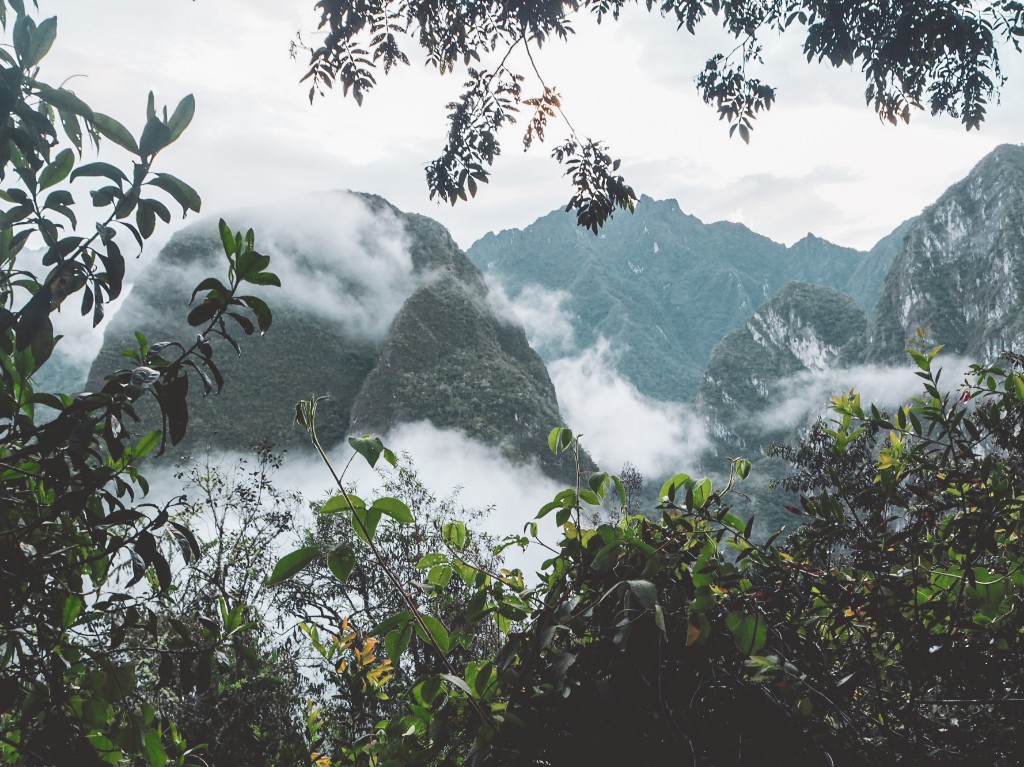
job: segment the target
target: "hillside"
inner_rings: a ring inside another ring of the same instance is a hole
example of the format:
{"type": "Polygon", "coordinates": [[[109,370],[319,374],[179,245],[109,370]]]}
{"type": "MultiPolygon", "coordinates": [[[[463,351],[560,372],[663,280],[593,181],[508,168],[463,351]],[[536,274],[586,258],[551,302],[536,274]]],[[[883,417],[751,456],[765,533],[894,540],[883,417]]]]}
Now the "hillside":
{"type": "Polygon", "coordinates": [[[574,217],[561,211],[550,213],[522,230],[508,230],[481,238],[466,254],[513,297],[533,285],[570,294],[563,307],[572,317],[576,351],[589,347],[603,336],[618,350],[619,370],[645,394],[664,400],[683,401],[695,396],[714,346],[731,331],[742,326],[752,312],[788,282],[798,279],[847,291],[863,308],[870,308],[894,249],[886,246],[867,253],[835,245],[810,234],[788,249],[738,224],[723,222],[708,224],[682,212],[674,200],[656,201],[644,196],[633,214],[614,217],[597,237],[575,226],[574,217]]]}
{"type": "Polygon", "coordinates": [[[1020,311],[1024,297],[1024,146],[1003,144],[983,159],[965,178],[951,187],[906,228],[905,245],[891,265],[871,321],[863,356],[867,361],[888,363],[902,359],[907,340],[919,326],[929,329],[931,337],[951,351],[979,359],[992,358],[1005,348],[1020,349],[1024,340],[1024,314],[1020,311]]]}
{"type": "MultiPolygon", "coordinates": [[[[219,397],[190,393],[194,434],[204,434],[212,447],[240,447],[267,436],[282,447],[305,444],[305,434],[292,424],[295,401],[317,394],[331,397],[321,410],[320,432],[327,443],[337,442],[351,430],[385,431],[401,422],[429,421],[438,428],[460,429],[490,444],[499,445],[509,457],[519,462],[544,459],[548,430],[561,423],[554,390],[541,359],[530,348],[522,331],[490,314],[483,278],[441,225],[423,216],[404,214],[379,197],[338,193],[274,213],[252,211],[238,215],[243,225],[255,220],[258,247],[272,256],[271,269],[281,276],[284,287],[261,292],[274,310],[274,325],[264,338],[242,338],[241,360],[224,344],[216,355],[227,383],[219,397]]],[[[124,366],[120,350],[135,345],[130,331],[139,329],[153,342],[194,336],[184,319],[192,286],[205,274],[223,270],[215,225],[202,221],[175,236],[141,278],[106,332],[103,347],[89,374],[93,387],[105,372],[124,366]]],[[[544,466],[555,475],[565,475],[550,459],[544,466]]]]}

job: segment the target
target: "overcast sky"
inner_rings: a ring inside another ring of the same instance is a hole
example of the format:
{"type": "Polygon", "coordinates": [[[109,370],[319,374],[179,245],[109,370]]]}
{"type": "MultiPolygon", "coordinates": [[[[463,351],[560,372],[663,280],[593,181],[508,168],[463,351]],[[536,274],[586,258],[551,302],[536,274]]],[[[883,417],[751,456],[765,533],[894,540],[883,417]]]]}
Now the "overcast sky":
{"type": "MultiPolygon", "coordinates": [[[[59,40],[46,64],[47,79],[66,81],[96,109],[115,116],[136,131],[141,128],[147,91],[154,90],[160,103],[174,104],[187,93],[194,93],[199,107],[192,127],[160,161],[160,169],[176,173],[199,189],[208,213],[328,189],[345,188],[382,194],[402,209],[429,214],[447,225],[463,248],[488,231],[523,226],[567,201],[571,191],[547,153],[564,131],[554,125],[547,144],[522,153],[520,124],[503,134],[505,152],[476,200],[452,208],[429,202],[422,171],[444,143],[445,105],[459,93],[462,75],[441,77],[418,62],[381,81],[360,107],[337,92],[309,104],[302,60],[290,60],[288,46],[298,32],[315,41],[314,0],[40,0],[42,13],[59,16],[59,40]]],[[[804,62],[797,39],[768,40],[763,78],[778,86],[778,104],[757,123],[750,146],[727,136],[727,127],[697,97],[693,82],[705,58],[728,45],[714,20],[703,23],[696,37],[675,30],[673,23],[633,8],[624,22],[599,26],[584,18],[567,46],[556,42],[541,50],[538,61],[547,82],[561,91],[564,107],[579,133],[606,139],[636,192],[679,200],[682,209],[706,221],[733,220],[789,244],[810,231],[844,245],[866,248],[934,199],[996,145],[1024,140],[1024,67],[1018,54],[1006,55],[1011,82],[981,132],[966,133],[955,119],[915,114],[909,127],[884,127],[864,104],[860,74],[804,62]]],[[[539,84],[527,80],[526,96],[541,92],[539,84]]]]}

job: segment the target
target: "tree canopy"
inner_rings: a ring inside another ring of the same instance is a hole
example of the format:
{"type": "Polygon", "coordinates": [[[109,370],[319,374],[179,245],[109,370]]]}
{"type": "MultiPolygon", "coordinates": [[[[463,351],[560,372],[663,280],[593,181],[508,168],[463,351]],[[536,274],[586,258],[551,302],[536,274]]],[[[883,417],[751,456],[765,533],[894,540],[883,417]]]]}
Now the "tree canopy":
{"type": "MultiPolygon", "coordinates": [[[[501,150],[500,129],[525,114],[524,148],[545,137],[550,119],[563,119],[568,137],[552,148],[552,156],[565,167],[575,191],[565,210],[575,210],[579,223],[595,231],[618,208],[632,209],[636,195],[618,172],[620,164],[601,141],[579,134],[563,111],[559,92],[545,82],[531,51],[554,40],[568,41],[581,14],[593,14],[599,22],[619,20],[628,0],[577,0],[562,2],[472,2],[405,0],[319,0],[320,28],[326,32],[321,44],[309,47],[310,98],[337,84],[359,103],[377,84],[377,75],[410,63],[409,46],[418,47],[440,74],[461,70],[467,76],[460,100],[447,105],[450,128],[440,155],[425,170],[430,194],[453,204],[475,195],[501,150]],[[525,51],[529,74],[512,67],[510,53],[518,48],[525,51]]],[[[749,141],[755,118],[774,104],[776,89],[755,75],[762,58],[762,39],[785,32],[800,40],[806,60],[860,68],[866,84],[865,98],[882,120],[894,124],[909,121],[915,109],[959,118],[967,129],[979,128],[1005,80],[1000,65],[1000,51],[1019,50],[1024,33],[1024,4],[1016,0],[998,0],[976,3],[923,0],[880,3],[759,0],[737,3],[714,0],[644,0],[640,5],[693,35],[704,18],[716,18],[737,43],[732,51],[711,56],[695,80],[701,96],[742,140],[749,141]]]]}

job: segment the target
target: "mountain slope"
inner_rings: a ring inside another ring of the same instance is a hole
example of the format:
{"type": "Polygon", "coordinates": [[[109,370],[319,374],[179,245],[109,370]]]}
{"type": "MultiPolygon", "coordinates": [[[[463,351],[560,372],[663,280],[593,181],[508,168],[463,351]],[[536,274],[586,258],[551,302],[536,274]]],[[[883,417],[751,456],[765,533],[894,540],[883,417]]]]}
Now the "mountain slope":
{"type": "Polygon", "coordinates": [[[842,248],[810,235],[788,249],[733,222],[708,224],[682,212],[675,201],[656,201],[643,197],[633,215],[616,216],[597,237],[575,226],[574,217],[557,210],[527,227],[484,236],[466,254],[513,296],[536,283],[549,290],[566,290],[570,296],[564,307],[572,316],[577,352],[604,336],[619,353],[620,371],[645,394],[666,400],[683,401],[697,393],[706,363],[716,343],[732,330],[742,326],[751,313],[786,283],[797,278],[846,290],[865,303],[877,294],[887,252],[868,253],[842,248]]]}
{"type": "Polygon", "coordinates": [[[864,359],[886,363],[901,360],[908,341],[918,326],[928,328],[931,336],[948,350],[980,359],[993,357],[1005,348],[1020,348],[1024,341],[1024,315],[1020,310],[1024,296],[1024,146],[1004,144],[985,157],[966,178],[954,185],[907,227],[905,244],[889,270],[869,328],[864,359]]]}
{"type": "MultiPolygon", "coordinates": [[[[542,360],[530,348],[521,329],[503,323],[489,311],[483,278],[439,223],[423,216],[404,214],[379,197],[338,193],[277,211],[241,212],[240,221],[255,220],[258,248],[272,255],[271,269],[281,275],[283,287],[261,292],[274,311],[274,325],[264,338],[243,339],[241,360],[224,344],[215,355],[227,382],[222,395],[203,398],[191,392],[192,435],[202,435],[215,447],[240,448],[266,435],[282,446],[304,444],[306,435],[291,423],[297,399],[328,394],[319,426],[323,440],[332,444],[354,429],[386,430],[401,422],[427,420],[439,428],[460,429],[501,449],[515,460],[544,459],[547,431],[561,423],[555,394],[542,360]]],[[[125,366],[119,350],[134,345],[130,332],[138,328],[153,342],[195,336],[184,320],[191,288],[204,275],[224,269],[215,227],[203,222],[175,235],[136,285],[105,334],[104,345],[89,374],[94,387],[105,371],[125,366]]],[[[565,473],[549,461],[545,467],[560,477],[565,473]]]]}

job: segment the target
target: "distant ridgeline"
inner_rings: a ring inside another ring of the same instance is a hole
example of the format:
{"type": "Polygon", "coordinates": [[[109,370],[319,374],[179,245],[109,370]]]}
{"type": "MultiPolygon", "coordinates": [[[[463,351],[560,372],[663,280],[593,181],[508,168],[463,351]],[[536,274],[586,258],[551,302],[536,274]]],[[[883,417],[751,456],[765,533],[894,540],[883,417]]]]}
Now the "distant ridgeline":
{"type": "MultiPolygon", "coordinates": [[[[707,469],[721,468],[721,458],[742,453],[754,458],[768,441],[789,439],[805,423],[777,411],[813,377],[835,370],[836,390],[851,387],[842,373],[861,365],[903,365],[907,343],[921,325],[949,352],[981,361],[1024,346],[1024,146],[1001,145],[934,203],[865,252],[841,247],[809,235],[790,248],[734,223],[704,224],[669,201],[641,200],[634,215],[618,215],[596,236],[576,226],[573,215],[554,211],[524,229],[485,235],[463,255],[443,226],[426,217],[401,212],[379,197],[339,192],[298,201],[284,210],[240,212],[232,227],[255,226],[258,248],[272,256],[285,287],[267,292],[276,320],[266,338],[243,345],[244,367],[226,347],[218,353],[228,384],[221,396],[196,402],[192,417],[207,424],[191,433],[212,434],[216,447],[240,447],[264,435],[287,447],[305,438],[291,423],[293,403],[314,394],[329,394],[320,429],[331,442],[350,432],[382,432],[397,424],[425,420],[441,428],[457,428],[517,461],[539,460],[547,473],[565,480],[570,471],[546,450],[546,434],[562,421],[546,365],[489,293],[480,270],[520,306],[544,292],[559,291],[559,307],[531,306],[547,323],[566,319],[572,330],[569,345],[540,350],[548,360],[580,354],[604,337],[613,351],[618,372],[649,397],[672,402],[695,401],[713,436],[707,469]]],[[[137,283],[109,328],[90,380],[125,364],[118,352],[134,343],[130,332],[138,327],[153,341],[191,337],[183,319],[190,289],[220,256],[215,226],[205,221],[176,235],[137,283]]],[[[803,397],[810,406],[827,404],[827,392],[816,388],[803,397]]]]}
{"type": "MultiPolygon", "coordinates": [[[[321,408],[320,433],[325,444],[333,444],[349,433],[380,433],[397,424],[425,420],[440,428],[460,429],[481,442],[498,447],[514,462],[537,460],[549,475],[568,480],[570,467],[547,450],[547,433],[561,422],[555,392],[543,362],[530,347],[522,329],[497,318],[488,307],[485,282],[442,225],[426,217],[401,212],[377,196],[339,192],[296,201],[284,210],[242,211],[227,219],[233,228],[255,227],[257,249],[272,256],[271,270],[280,275],[283,285],[262,294],[274,311],[274,324],[264,338],[243,341],[241,359],[224,343],[215,354],[227,382],[221,395],[204,397],[202,390],[191,390],[193,434],[211,435],[212,447],[240,449],[265,436],[284,447],[307,443],[304,431],[292,425],[295,401],[317,394],[331,397],[321,408]]],[[[191,289],[205,273],[220,273],[222,257],[215,221],[202,221],[175,235],[140,278],[106,332],[102,349],[90,370],[90,386],[97,386],[102,375],[126,365],[120,351],[137,345],[131,332],[141,330],[151,342],[194,338],[195,331],[184,322],[191,289]]]]}
{"type": "Polygon", "coordinates": [[[696,399],[714,434],[719,454],[755,453],[770,440],[790,438],[794,431],[764,417],[768,408],[794,393],[785,389],[804,374],[861,364],[900,365],[908,361],[904,350],[920,325],[948,352],[978,360],[991,359],[1005,349],[1024,349],[1024,146],[1002,145],[918,216],[905,222],[867,252],[843,248],[810,235],[788,248],[732,223],[705,224],[681,212],[676,203],[642,198],[634,215],[617,215],[597,238],[575,227],[572,215],[554,211],[522,230],[509,230],[483,237],[466,252],[481,269],[513,295],[535,284],[570,294],[563,306],[572,317],[575,348],[559,354],[575,354],[604,336],[617,351],[618,370],[643,393],[670,402],[696,399]]]}

